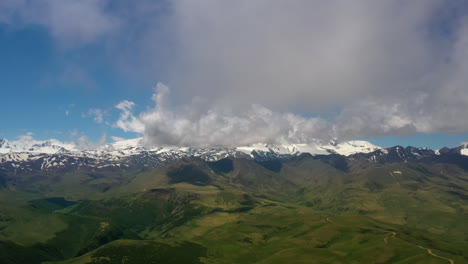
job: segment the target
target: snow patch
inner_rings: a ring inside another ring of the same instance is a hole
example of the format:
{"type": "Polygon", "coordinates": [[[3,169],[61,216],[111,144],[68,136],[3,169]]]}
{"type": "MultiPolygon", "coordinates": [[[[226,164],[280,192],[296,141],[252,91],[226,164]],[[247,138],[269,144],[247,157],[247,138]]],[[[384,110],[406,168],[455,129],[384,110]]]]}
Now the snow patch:
{"type": "Polygon", "coordinates": [[[460,150],[461,155],[468,156],[468,148],[465,148],[463,149],[460,150]]]}

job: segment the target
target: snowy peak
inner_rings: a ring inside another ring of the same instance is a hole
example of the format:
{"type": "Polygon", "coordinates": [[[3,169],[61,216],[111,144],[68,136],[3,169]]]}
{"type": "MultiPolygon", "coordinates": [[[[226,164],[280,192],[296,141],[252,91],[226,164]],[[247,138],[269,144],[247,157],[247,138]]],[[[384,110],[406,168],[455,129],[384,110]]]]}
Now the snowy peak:
{"type": "Polygon", "coordinates": [[[365,141],[348,141],[340,143],[331,142],[327,145],[322,145],[317,143],[307,144],[291,144],[277,145],[259,144],[255,144],[251,146],[245,147],[237,147],[236,150],[249,154],[253,152],[272,152],[280,154],[284,154],[295,155],[302,153],[309,153],[313,155],[340,154],[339,155],[347,156],[358,153],[368,153],[376,151],[382,149],[382,148],[374,145],[369,142],[365,141]]]}
{"type": "Polygon", "coordinates": [[[134,139],[129,139],[121,140],[111,143],[103,145],[98,147],[94,150],[90,150],[87,152],[104,153],[113,153],[121,155],[129,155],[137,153],[148,150],[142,143],[143,138],[136,138],[134,139]]]}
{"type": "Polygon", "coordinates": [[[383,149],[380,147],[376,146],[369,142],[365,141],[353,140],[355,141],[348,141],[340,143],[332,142],[328,145],[326,146],[322,146],[322,148],[327,150],[332,153],[339,154],[345,156],[347,156],[359,153],[369,153],[377,151],[383,149]]]}
{"type": "Polygon", "coordinates": [[[1,148],[6,144],[8,144],[8,140],[6,139],[0,139],[0,148],[1,148]]]}
{"type": "Polygon", "coordinates": [[[468,142],[465,142],[461,144],[458,148],[460,152],[461,155],[468,156],[468,142]]]}
{"type": "Polygon", "coordinates": [[[66,143],[53,139],[44,141],[30,140],[25,140],[25,139],[14,141],[10,141],[6,139],[0,139],[0,153],[38,153],[53,154],[65,150],[72,151],[76,151],[76,145],[73,143],[66,143]]]}
{"type": "Polygon", "coordinates": [[[356,154],[352,157],[360,156],[358,157],[365,157],[369,160],[375,162],[381,163],[390,162],[405,162],[431,159],[437,156],[437,155],[446,154],[445,152],[438,153],[431,149],[425,148],[417,148],[409,146],[408,147],[396,146],[394,147],[388,148],[365,154],[363,153],[356,154]]]}
{"type": "Polygon", "coordinates": [[[460,146],[451,149],[446,147],[440,149],[436,151],[436,154],[440,155],[441,154],[459,154],[464,156],[468,156],[468,142],[465,142],[460,145],[460,146]]]}
{"type": "Polygon", "coordinates": [[[244,146],[235,148],[235,150],[250,155],[254,153],[261,153],[259,152],[268,153],[275,153],[285,155],[294,155],[302,153],[319,154],[330,154],[326,149],[321,148],[321,146],[316,144],[285,144],[281,145],[263,144],[254,144],[250,146],[244,146]]]}
{"type": "Polygon", "coordinates": [[[143,142],[143,138],[139,137],[141,138],[130,139],[120,140],[110,144],[104,145],[106,146],[110,146],[115,150],[119,150],[131,148],[135,148],[142,147],[143,145],[142,140],[143,142]]]}

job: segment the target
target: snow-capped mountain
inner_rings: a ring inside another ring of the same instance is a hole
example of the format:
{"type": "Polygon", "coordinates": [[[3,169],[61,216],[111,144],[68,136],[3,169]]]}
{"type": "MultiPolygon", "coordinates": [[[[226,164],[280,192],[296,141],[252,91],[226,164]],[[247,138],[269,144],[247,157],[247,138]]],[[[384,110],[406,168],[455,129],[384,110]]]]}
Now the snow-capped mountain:
{"type": "Polygon", "coordinates": [[[360,157],[371,161],[378,162],[407,161],[445,153],[468,155],[468,143],[453,149],[442,149],[435,152],[429,149],[408,147],[404,148],[399,146],[386,149],[376,146],[366,141],[348,141],[339,143],[333,142],[326,144],[285,144],[281,145],[259,144],[230,148],[207,148],[173,147],[167,146],[163,147],[149,146],[144,144],[143,138],[121,140],[89,149],[80,149],[79,144],[63,142],[54,139],[43,141],[23,139],[16,141],[11,141],[4,139],[0,139],[0,168],[8,168],[16,170],[43,170],[51,168],[61,168],[78,169],[82,167],[102,168],[119,167],[157,167],[172,161],[186,157],[198,157],[207,161],[214,161],[229,157],[236,157],[252,158],[260,161],[265,160],[289,158],[305,153],[316,155],[338,154],[343,156],[360,157]]]}
{"type": "Polygon", "coordinates": [[[26,140],[10,141],[6,139],[0,139],[0,154],[13,153],[37,153],[45,154],[70,153],[74,153],[78,155],[81,153],[94,154],[99,154],[112,153],[116,155],[126,155],[137,154],[143,151],[150,151],[159,153],[176,151],[183,152],[192,152],[196,149],[207,151],[212,150],[224,152],[234,152],[238,151],[250,155],[254,152],[271,152],[279,154],[297,154],[301,153],[320,154],[328,154],[332,153],[346,156],[357,153],[367,153],[375,151],[381,148],[366,141],[348,141],[337,144],[335,143],[330,143],[326,145],[314,144],[285,144],[281,145],[265,144],[257,144],[232,148],[199,148],[177,147],[162,147],[146,146],[143,142],[143,138],[137,138],[122,140],[96,147],[93,149],[81,149],[76,143],[70,142],[63,142],[53,139],[44,141],[32,140],[26,140]]]}
{"type": "Polygon", "coordinates": [[[40,141],[31,139],[25,140],[10,141],[6,139],[0,139],[0,154],[9,153],[40,153],[53,154],[63,150],[72,151],[77,151],[76,144],[74,143],[66,143],[53,139],[48,140],[44,141],[40,141]]]}
{"type": "Polygon", "coordinates": [[[468,142],[464,142],[466,143],[461,143],[463,144],[459,147],[460,153],[461,154],[467,156],[468,156],[468,142]]]}
{"type": "Polygon", "coordinates": [[[352,141],[346,141],[341,143],[335,144],[337,143],[330,143],[329,145],[323,146],[321,147],[327,150],[329,152],[342,155],[347,156],[358,153],[369,153],[383,149],[380,147],[376,146],[371,143],[367,141],[363,141],[356,140],[352,141]]]}
{"type": "Polygon", "coordinates": [[[75,143],[63,142],[53,139],[44,141],[32,140],[26,140],[10,141],[6,139],[0,139],[0,154],[24,153],[33,154],[71,154],[79,156],[98,156],[107,155],[122,156],[139,154],[143,152],[152,152],[158,154],[170,152],[186,153],[187,155],[195,153],[201,156],[205,153],[218,153],[222,156],[226,156],[222,153],[232,153],[236,152],[243,153],[253,157],[255,153],[274,153],[280,155],[294,155],[302,153],[309,153],[315,155],[338,154],[346,156],[357,153],[367,153],[375,151],[381,148],[365,141],[348,141],[337,144],[332,142],[325,145],[315,143],[309,144],[285,144],[281,145],[265,144],[256,144],[249,146],[245,146],[230,148],[200,148],[178,147],[160,147],[148,146],[143,143],[143,138],[121,140],[90,149],[82,149],[75,143]]]}
{"type": "Polygon", "coordinates": [[[314,155],[322,155],[333,154],[350,155],[356,153],[367,153],[382,149],[364,141],[350,141],[337,144],[331,143],[325,145],[315,144],[286,144],[282,145],[262,144],[230,148],[206,148],[172,147],[168,146],[162,147],[147,146],[143,142],[143,138],[136,138],[117,141],[90,149],[80,149],[79,144],[63,142],[54,139],[43,141],[39,141],[31,139],[23,139],[16,141],[11,141],[4,139],[0,139],[0,167],[9,166],[13,168],[24,167],[46,169],[53,167],[79,166],[90,166],[98,168],[105,167],[111,167],[128,166],[137,164],[156,167],[166,163],[180,158],[194,156],[209,161],[214,161],[228,157],[243,157],[264,160],[279,158],[285,158],[307,153],[314,155]]]}

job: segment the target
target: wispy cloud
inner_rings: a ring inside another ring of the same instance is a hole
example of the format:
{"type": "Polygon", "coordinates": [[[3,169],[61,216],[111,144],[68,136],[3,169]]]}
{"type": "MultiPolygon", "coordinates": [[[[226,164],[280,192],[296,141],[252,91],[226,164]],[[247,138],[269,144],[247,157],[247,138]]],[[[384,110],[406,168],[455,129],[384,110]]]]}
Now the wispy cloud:
{"type": "Polygon", "coordinates": [[[72,114],[72,110],[76,105],[74,104],[70,104],[67,106],[66,107],[64,112],[66,116],[70,116],[71,112],[72,114]]]}
{"type": "Polygon", "coordinates": [[[83,118],[90,117],[92,117],[95,122],[99,124],[102,124],[104,121],[104,115],[106,114],[104,110],[97,108],[91,108],[93,109],[89,109],[87,113],[82,114],[83,118]]]}
{"type": "Polygon", "coordinates": [[[90,141],[88,137],[85,135],[79,137],[75,142],[77,149],[84,150],[92,150],[97,148],[97,147],[105,145],[107,141],[107,134],[103,133],[101,137],[98,142],[94,142],[90,141]]]}
{"type": "Polygon", "coordinates": [[[22,135],[18,136],[18,141],[25,142],[33,141],[34,139],[33,135],[35,134],[31,132],[28,132],[22,135]]]}
{"type": "Polygon", "coordinates": [[[75,128],[75,129],[72,130],[68,132],[70,142],[74,142],[73,143],[77,149],[82,150],[92,150],[104,145],[107,143],[107,134],[103,133],[98,141],[91,141],[85,133],[75,128]]]}
{"type": "Polygon", "coordinates": [[[5,0],[0,2],[0,21],[18,26],[22,26],[30,24],[37,24],[43,26],[49,30],[51,35],[55,37],[60,43],[66,46],[73,46],[91,43],[102,37],[110,34],[116,31],[119,27],[120,22],[118,17],[107,10],[111,1],[105,0],[82,0],[78,1],[70,0],[64,0],[60,1],[54,0],[5,0]]]}
{"type": "Polygon", "coordinates": [[[78,137],[80,135],[80,131],[79,133],[78,128],[77,130],[76,128],[68,132],[70,138],[72,139],[78,137]]]}

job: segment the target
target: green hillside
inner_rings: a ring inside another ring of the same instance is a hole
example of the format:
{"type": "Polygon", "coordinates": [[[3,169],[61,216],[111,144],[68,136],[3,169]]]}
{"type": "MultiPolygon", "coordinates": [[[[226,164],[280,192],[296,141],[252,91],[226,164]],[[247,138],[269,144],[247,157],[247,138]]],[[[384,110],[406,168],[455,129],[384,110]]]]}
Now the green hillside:
{"type": "MultiPolygon", "coordinates": [[[[307,154],[290,159],[261,162],[249,159],[231,159],[209,162],[194,158],[186,158],[151,171],[133,172],[120,177],[119,184],[109,175],[100,179],[107,189],[93,192],[87,184],[69,184],[65,181],[55,181],[53,193],[49,192],[3,189],[0,194],[0,263],[66,263],[70,264],[121,263],[468,263],[468,172],[453,163],[382,163],[344,161],[337,157],[322,160],[307,154]],[[58,187],[65,183],[63,190],[58,187]]],[[[73,177],[79,183],[90,175],[76,172],[73,177]]]]}

